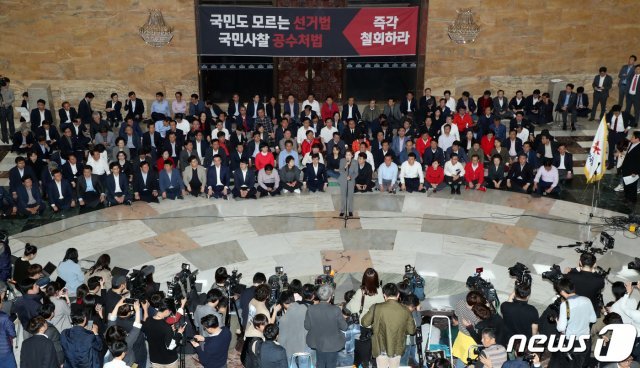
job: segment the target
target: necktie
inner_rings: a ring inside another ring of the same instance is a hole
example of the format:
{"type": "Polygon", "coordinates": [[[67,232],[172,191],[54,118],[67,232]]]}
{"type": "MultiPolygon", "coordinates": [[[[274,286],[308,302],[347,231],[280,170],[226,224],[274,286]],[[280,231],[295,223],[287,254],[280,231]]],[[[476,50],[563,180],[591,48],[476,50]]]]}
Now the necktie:
{"type": "Polygon", "coordinates": [[[616,132],[617,132],[617,118],[618,120],[617,116],[615,117],[614,118],[614,122],[613,131],[616,132]]]}
{"type": "Polygon", "coordinates": [[[633,82],[630,89],[630,93],[634,94],[636,93],[636,89],[638,81],[638,78],[640,75],[636,74],[634,77],[633,82]]]}

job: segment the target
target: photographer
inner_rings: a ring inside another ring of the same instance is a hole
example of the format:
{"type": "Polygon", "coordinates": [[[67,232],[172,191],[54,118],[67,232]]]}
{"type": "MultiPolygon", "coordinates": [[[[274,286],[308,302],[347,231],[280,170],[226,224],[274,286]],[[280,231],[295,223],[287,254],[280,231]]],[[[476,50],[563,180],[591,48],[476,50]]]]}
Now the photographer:
{"type": "Polygon", "coordinates": [[[605,278],[593,272],[596,270],[596,256],[590,253],[584,253],[580,256],[578,268],[567,268],[565,271],[565,276],[574,284],[576,295],[587,297],[591,302],[597,316],[600,316],[600,309],[598,306],[598,299],[605,285],[604,279],[605,278]]]}
{"type": "MultiPolygon", "coordinates": [[[[378,273],[372,268],[367,268],[363,274],[360,288],[356,290],[354,295],[350,301],[346,306],[351,313],[357,313],[361,320],[373,305],[384,302],[383,293],[379,286],[380,284],[378,273]]],[[[371,329],[360,326],[360,338],[355,340],[354,365],[358,366],[361,365],[365,368],[370,366],[372,357],[371,329]]]]}
{"type": "Polygon", "coordinates": [[[506,362],[502,366],[502,368],[528,368],[533,367],[537,368],[542,367],[539,355],[535,353],[527,353],[529,352],[518,353],[518,350],[515,351],[516,357],[514,360],[510,360],[506,362]]]}
{"type": "MultiPolygon", "coordinates": [[[[114,308],[109,316],[108,327],[115,326],[120,328],[125,331],[126,340],[129,341],[128,350],[128,359],[132,359],[137,363],[139,368],[146,368],[148,353],[144,334],[138,332],[134,342],[128,337],[134,334],[135,330],[140,330],[141,326],[137,327],[138,324],[145,321],[148,315],[149,301],[144,301],[141,305],[140,318],[137,318],[134,305],[130,304],[120,304],[119,300],[119,308],[114,308]],[[116,311],[116,319],[113,321],[113,311],[116,311]]],[[[109,333],[109,329],[107,329],[107,334],[109,333]]]]}
{"type": "Polygon", "coordinates": [[[510,295],[508,300],[501,305],[500,309],[508,334],[506,337],[507,341],[514,335],[519,334],[525,335],[528,338],[538,333],[538,325],[539,315],[537,309],[528,303],[529,297],[531,293],[531,285],[516,283],[514,292],[510,295]]]}
{"type": "Polygon", "coordinates": [[[263,314],[268,316],[268,323],[275,323],[277,313],[282,309],[282,305],[278,304],[275,305],[270,312],[266,304],[271,294],[271,288],[264,284],[257,286],[254,297],[249,303],[247,321],[245,327],[246,334],[254,328],[252,322],[253,318],[258,314],[263,314]]]}
{"type": "Polygon", "coordinates": [[[45,294],[49,299],[49,300],[55,307],[54,315],[50,323],[55,326],[59,332],[71,327],[70,310],[70,302],[66,288],[60,288],[60,284],[54,281],[48,284],[45,289],[45,294]]]}
{"type": "Polygon", "coordinates": [[[195,349],[199,359],[200,364],[205,368],[218,368],[225,367],[227,363],[228,353],[231,340],[231,333],[220,321],[215,315],[211,314],[205,316],[197,322],[207,334],[207,338],[201,335],[195,335],[191,343],[195,349]]]}
{"type": "Polygon", "coordinates": [[[206,329],[203,329],[200,323],[206,316],[211,315],[215,316],[220,324],[224,326],[224,315],[218,311],[218,308],[222,299],[226,300],[222,293],[219,289],[212,289],[207,292],[206,297],[206,303],[203,305],[198,305],[195,310],[193,318],[194,320],[195,327],[198,333],[206,337],[206,329]]]}
{"type": "Polygon", "coordinates": [[[307,351],[306,339],[307,331],[304,327],[304,321],[307,310],[307,306],[296,302],[292,291],[289,290],[281,292],[280,301],[285,312],[278,322],[280,331],[279,343],[285,348],[288,359],[291,358],[293,354],[307,351]]]}
{"type": "Polygon", "coordinates": [[[122,297],[128,294],[127,286],[126,285],[127,281],[125,276],[118,275],[120,276],[113,277],[111,281],[111,288],[106,292],[104,297],[105,305],[106,310],[110,311],[114,309],[115,305],[122,299],[122,297]]]}
{"type": "Polygon", "coordinates": [[[487,306],[482,304],[477,304],[472,307],[472,312],[478,317],[479,322],[474,325],[464,318],[462,321],[464,326],[477,343],[481,343],[483,337],[481,332],[490,329],[492,330],[498,344],[505,346],[508,343],[506,329],[503,319],[497,313],[493,313],[491,309],[487,306]]]}
{"type": "MultiPolygon", "coordinates": [[[[556,290],[563,300],[559,307],[558,318],[556,326],[557,331],[566,335],[578,337],[585,335],[590,335],[590,324],[595,323],[597,318],[593,307],[590,300],[586,297],[577,295],[573,282],[567,278],[563,278],[555,284],[556,290]]],[[[550,368],[581,368],[589,353],[590,349],[591,341],[588,339],[586,352],[552,353],[551,359],[549,365],[550,368]]],[[[574,344],[578,344],[577,338],[574,344]]]]}
{"type": "Polygon", "coordinates": [[[82,305],[73,305],[71,309],[71,319],[73,327],[61,332],[61,343],[65,357],[65,362],[64,367],[75,368],[85,367],[89,368],[98,368],[102,366],[102,360],[101,353],[103,349],[103,343],[101,338],[98,333],[98,325],[94,324],[90,330],[86,329],[88,320],[85,310],[82,305]]]}
{"type": "MultiPolygon", "coordinates": [[[[154,365],[158,365],[167,368],[178,368],[178,352],[177,348],[183,337],[183,334],[186,324],[182,324],[178,327],[175,325],[180,321],[170,317],[172,313],[168,305],[167,301],[162,293],[155,293],[150,300],[150,304],[156,311],[155,315],[151,318],[147,318],[143,325],[142,330],[147,338],[150,362],[154,365]]],[[[184,306],[185,298],[182,301],[182,307],[184,306]]]]}
{"type": "Polygon", "coordinates": [[[482,345],[484,348],[480,354],[478,359],[481,364],[474,364],[476,368],[482,367],[491,368],[501,368],[507,360],[507,353],[505,347],[496,342],[496,337],[495,330],[490,328],[482,330],[481,341],[482,345]]]}
{"type": "MultiPolygon", "coordinates": [[[[108,314],[108,327],[105,334],[105,342],[110,348],[114,343],[121,342],[127,343],[126,355],[121,360],[129,366],[137,362],[139,367],[146,365],[146,353],[144,357],[145,361],[138,360],[136,357],[135,345],[138,340],[141,333],[141,307],[140,302],[136,300],[132,305],[125,304],[125,298],[121,298],[112,311],[108,314]],[[132,327],[129,331],[117,325],[118,318],[121,310],[129,312],[132,308],[135,315],[132,327]]],[[[105,363],[116,359],[120,355],[108,354],[105,357],[105,363]]]]}
{"type": "Polygon", "coordinates": [[[254,298],[255,292],[257,287],[261,285],[266,284],[267,280],[264,273],[258,272],[253,277],[252,281],[253,285],[243,290],[240,296],[238,306],[242,313],[241,319],[245,325],[247,320],[249,311],[249,305],[250,301],[254,298]]]}

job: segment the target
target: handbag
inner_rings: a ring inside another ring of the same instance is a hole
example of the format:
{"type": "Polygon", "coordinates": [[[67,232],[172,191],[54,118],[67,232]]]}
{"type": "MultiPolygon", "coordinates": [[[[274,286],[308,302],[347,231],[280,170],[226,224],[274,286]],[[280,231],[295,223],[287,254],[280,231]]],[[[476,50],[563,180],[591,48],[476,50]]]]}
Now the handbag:
{"type": "MultiPolygon", "coordinates": [[[[372,336],[372,328],[368,328],[361,325],[360,330],[360,335],[358,339],[358,340],[362,342],[370,341],[372,336]]],[[[361,304],[358,316],[361,317],[362,315],[364,304],[365,295],[364,290],[362,293],[361,304]]],[[[373,317],[372,321],[375,320],[375,305],[371,307],[373,310],[373,317]]]]}

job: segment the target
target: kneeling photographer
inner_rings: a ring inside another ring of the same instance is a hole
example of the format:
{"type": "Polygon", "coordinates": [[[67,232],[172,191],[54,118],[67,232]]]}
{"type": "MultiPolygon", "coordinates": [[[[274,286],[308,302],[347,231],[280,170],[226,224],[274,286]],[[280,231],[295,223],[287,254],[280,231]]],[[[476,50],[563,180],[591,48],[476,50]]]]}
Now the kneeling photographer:
{"type": "Polygon", "coordinates": [[[489,367],[487,368],[496,367],[501,367],[507,360],[507,353],[505,347],[496,341],[496,330],[488,328],[481,331],[481,341],[482,345],[478,349],[478,358],[473,364],[474,368],[489,367]]]}
{"type": "Polygon", "coordinates": [[[596,258],[594,254],[586,252],[580,255],[579,264],[578,268],[569,268],[565,270],[565,276],[574,284],[576,295],[587,297],[591,302],[597,316],[600,317],[600,310],[599,301],[603,289],[605,285],[605,278],[597,272],[596,258]]]}
{"type": "Polygon", "coordinates": [[[574,339],[573,349],[567,353],[560,352],[552,353],[548,368],[581,368],[589,355],[591,342],[589,338],[585,352],[575,352],[574,349],[580,347],[579,337],[587,335],[590,336],[590,324],[595,323],[597,319],[595,311],[590,300],[586,297],[577,295],[575,287],[572,281],[567,278],[563,278],[554,285],[557,292],[562,298],[559,308],[558,317],[556,325],[557,332],[564,334],[567,338],[574,339]]]}

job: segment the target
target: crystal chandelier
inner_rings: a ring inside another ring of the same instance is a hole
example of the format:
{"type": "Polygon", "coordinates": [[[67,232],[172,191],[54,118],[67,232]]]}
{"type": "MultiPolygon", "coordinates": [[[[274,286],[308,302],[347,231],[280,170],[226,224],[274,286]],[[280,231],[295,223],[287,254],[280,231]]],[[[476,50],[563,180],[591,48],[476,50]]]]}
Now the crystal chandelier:
{"type": "Polygon", "coordinates": [[[156,9],[149,9],[149,16],[146,24],[140,27],[139,34],[147,44],[156,47],[161,47],[169,43],[173,36],[173,28],[166,25],[160,10],[156,9]]]}
{"type": "Polygon", "coordinates": [[[474,22],[472,10],[469,8],[457,10],[457,17],[453,24],[448,25],[448,37],[454,42],[458,44],[465,44],[474,42],[477,36],[480,31],[480,27],[474,22]]]}

